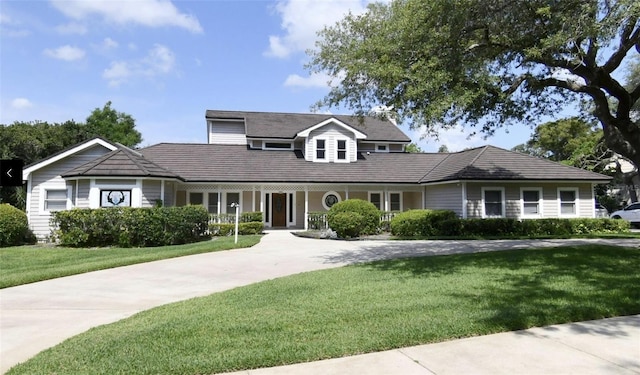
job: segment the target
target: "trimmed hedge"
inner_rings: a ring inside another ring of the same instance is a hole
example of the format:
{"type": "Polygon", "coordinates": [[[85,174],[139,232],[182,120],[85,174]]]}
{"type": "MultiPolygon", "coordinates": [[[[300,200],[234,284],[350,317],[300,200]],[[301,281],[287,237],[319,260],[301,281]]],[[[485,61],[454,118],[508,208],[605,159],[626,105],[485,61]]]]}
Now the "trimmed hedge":
{"type": "Polygon", "coordinates": [[[380,211],[370,202],[359,199],[347,199],[333,205],[328,212],[327,217],[329,227],[336,232],[339,237],[344,238],[348,238],[357,237],[361,235],[366,235],[375,234],[379,231],[380,215],[380,211]],[[356,214],[353,218],[349,219],[343,214],[356,214]]]}
{"type": "Polygon", "coordinates": [[[390,222],[390,230],[393,235],[400,236],[432,236],[437,235],[443,230],[442,223],[457,218],[455,212],[447,210],[437,210],[421,209],[419,210],[411,210],[397,214],[390,222]]]}
{"type": "MultiPolygon", "coordinates": [[[[264,229],[264,225],[261,221],[259,222],[240,222],[238,225],[238,235],[248,235],[261,234],[264,229]]],[[[209,230],[212,236],[229,236],[234,235],[235,228],[235,224],[227,223],[213,223],[209,225],[209,230]]]]}
{"type": "Polygon", "coordinates": [[[502,237],[541,236],[561,236],[582,235],[596,233],[620,233],[627,232],[630,227],[629,222],[623,220],[584,218],[568,219],[553,218],[541,219],[520,220],[505,218],[475,219],[458,219],[452,211],[415,210],[402,213],[393,218],[391,222],[392,235],[403,237],[431,237],[435,236],[448,237],[502,237]]]}
{"type": "Polygon", "coordinates": [[[80,209],[55,212],[52,217],[52,224],[57,228],[52,236],[59,241],[61,245],[73,247],[117,246],[122,247],[148,247],[181,244],[199,241],[207,234],[209,215],[206,209],[200,205],[178,207],[126,208],[80,209]]]}
{"type": "Polygon", "coordinates": [[[0,247],[17,246],[26,243],[34,243],[35,239],[28,226],[28,221],[26,213],[8,204],[0,204],[0,247]]]}

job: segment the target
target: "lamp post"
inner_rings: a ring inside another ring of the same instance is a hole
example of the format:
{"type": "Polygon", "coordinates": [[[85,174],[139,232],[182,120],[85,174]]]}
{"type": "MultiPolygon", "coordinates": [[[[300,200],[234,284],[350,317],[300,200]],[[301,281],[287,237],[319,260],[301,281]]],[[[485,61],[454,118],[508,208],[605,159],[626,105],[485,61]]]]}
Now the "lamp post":
{"type": "Polygon", "coordinates": [[[238,237],[239,217],[239,206],[241,206],[237,203],[231,203],[231,205],[230,206],[235,208],[235,243],[236,245],[238,241],[238,237]]]}

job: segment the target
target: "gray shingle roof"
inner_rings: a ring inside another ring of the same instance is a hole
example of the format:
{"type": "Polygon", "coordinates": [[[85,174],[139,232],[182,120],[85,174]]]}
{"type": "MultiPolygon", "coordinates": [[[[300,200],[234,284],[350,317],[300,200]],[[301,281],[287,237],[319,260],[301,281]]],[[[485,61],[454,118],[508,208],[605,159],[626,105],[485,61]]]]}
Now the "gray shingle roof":
{"type": "Polygon", "coordinates": [[[451,154],[439,153],[412,154],[406,153],[359,153],[357,163],[315,163],[306,161],[300,151],[274,151],[252,150],[240,145],[183,144],[162,143],[139,150],[146,158],[178,175],[187,182],[249,182],[348,183],[381,183],[412,184],[459,180],[557,180],[570,181],[575,180],[605,182],[610,179],[606,176],[490,146],[486,146],[451,154]]]}
{"type": "Polygon", "coordinates": [[[206,119],[220,118],[225,119],[244,119],[247,138],[254,138],[294,139],[297,133],[320,123],[328,119],[334,118],[351,127],[367,135],[367,141],[403,142],[408,143],[412,140],[395,125],[389,121],[382,120],[374,117],[365,117],[361,118],[349,115],[315,114],[289,113],[257,112],[206,110],[206,119]]]}
{"type": "Polygon", "coordinates": [[[175,178],[180,179],[180,176],[170,171],[147,159],[140,154],[127,148],[119,148],[67,172],[61,176],[65,178],[84,176],[107,176],[130,177],[146,177],[175,178]]]}

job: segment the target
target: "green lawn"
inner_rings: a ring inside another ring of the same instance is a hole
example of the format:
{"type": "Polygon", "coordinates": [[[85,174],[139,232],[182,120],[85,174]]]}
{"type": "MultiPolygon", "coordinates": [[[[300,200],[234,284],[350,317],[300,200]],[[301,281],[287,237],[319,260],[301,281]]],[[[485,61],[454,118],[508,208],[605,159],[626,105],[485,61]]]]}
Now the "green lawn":
{"type": "Polygon", "coordinates": [[[280,365],[329,358],[545,325],[640,313],[640,250],[591,245],[540,250],[536,249],[391,260],[295,275],[152,309],[116,323],[92,329],[40,354],[12,370],[10,374],[62,373],[79,374],[202,374],[280,365]]]}
{"type": "Polygon", "coordinates": [[[82,249],[46,246],[28,246],[0,248],[0,288],[4,288],[28,283],[104,269],[188,255],[239,248],[249,247],[259,243],[260,235],[239,236],[238,244],[234,244],[234,237],[221,237],[213,240],[189,244],[162,247],[140,248],[110,248],[82,249]]]}

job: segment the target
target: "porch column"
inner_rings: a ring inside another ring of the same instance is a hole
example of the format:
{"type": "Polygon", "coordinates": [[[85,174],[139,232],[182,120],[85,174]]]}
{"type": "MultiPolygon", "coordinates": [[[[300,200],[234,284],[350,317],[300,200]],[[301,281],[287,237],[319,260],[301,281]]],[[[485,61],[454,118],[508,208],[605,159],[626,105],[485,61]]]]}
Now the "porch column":
{"type": "Polygon", "coordinates": [[[253,185],[252,188],[252,211],[254,212],[256,211],[256,207],[255,190],[255,185],[253,185]]]}
{"type": "Polygon", "coordinates": [[[345,188],[345,200],[348,200],[349,198],[349,188],[348,184],[345,188]]]}
{"type": "MultiPolygon", "coordinates": [[[[217,214],[220,215],[221,213],[221,205],[222,197],[221,190],[220,186],[218,186],[218,190],[217,199],[218,200],[217,205],[217,214]]],[[[226,210],[225,211],[226,213],[226,210]]]]}
{"type": "Polygon", "coordinates": [[[160,198],[161,201],[163,206],[164,206],[165,200],[165,181],[163,178],[161,181],[160,198]]]}
{"type": "Polygon", "coordinates": [[[462,210],[462,218],[465,219],[467,218],[467,183],[463,181],[461,186],[462,194],[462,205],[463,203],[462,210]]]}
{"type": "Polygon", "coordinates": [[[308,186],[305,186],[305,194],[304,219],[304,229],[307,230],[308,230],[308,215],[309,209],[308,211],[309,203],[309,195],[308,186]]]}

